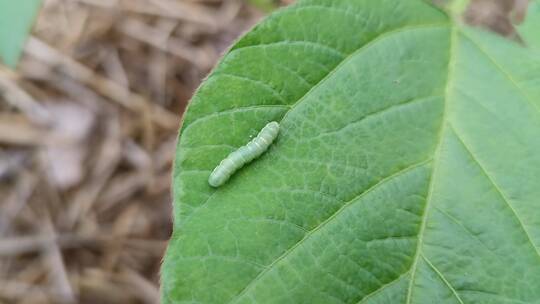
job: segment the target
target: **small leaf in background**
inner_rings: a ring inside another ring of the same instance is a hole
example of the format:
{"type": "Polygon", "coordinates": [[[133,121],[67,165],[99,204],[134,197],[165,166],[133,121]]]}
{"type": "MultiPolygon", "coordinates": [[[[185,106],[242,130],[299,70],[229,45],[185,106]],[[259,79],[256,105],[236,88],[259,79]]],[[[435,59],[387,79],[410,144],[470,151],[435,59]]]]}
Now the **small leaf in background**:
{"type": "Polygon", "coordinates": [[[13,67],[17,64],[22,48],[33,23],[36,15],[41,3],[41,0],[0,0],[0,62],[12,67],[13,67]]]}

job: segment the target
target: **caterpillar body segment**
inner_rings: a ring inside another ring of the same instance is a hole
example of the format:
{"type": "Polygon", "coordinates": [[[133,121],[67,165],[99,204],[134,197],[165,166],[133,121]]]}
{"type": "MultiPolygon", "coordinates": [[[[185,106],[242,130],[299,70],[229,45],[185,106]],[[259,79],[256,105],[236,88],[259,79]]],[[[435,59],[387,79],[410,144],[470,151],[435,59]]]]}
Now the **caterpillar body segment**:
{"type": "Polygon", "coordinates": [[[220,163],[213,171],[210,175],[208,181],[212,187],[218,187],[222,185],[239,169],[264,153],[276,138],[279,132],[279,123],[274,121],[267,124],[258,134],[258,135],[247,144],[243,146],[231,153],[224,159],[220,163]]]}

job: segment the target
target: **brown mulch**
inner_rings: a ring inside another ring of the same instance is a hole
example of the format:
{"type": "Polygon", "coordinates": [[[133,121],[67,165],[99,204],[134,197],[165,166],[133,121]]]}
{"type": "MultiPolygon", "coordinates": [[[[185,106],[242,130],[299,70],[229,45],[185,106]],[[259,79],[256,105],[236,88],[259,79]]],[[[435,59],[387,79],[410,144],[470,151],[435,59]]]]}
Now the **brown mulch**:
{"type": "MultiPolygon", "coordinates": [[[[17,71],[0,66],[0,303],[158,303],[159,266],[171,229],[170,173],[181,115],[192,93],[220,56],[235,39],[263,16],[263,12],[241,0],[46,0],[17,71]]],[[[521,18],[522,14],[509,13],[516,6],[523,7],[524,0],[507,1],[477,0],[467,19],[473,23],[486,25],[508,35],[514,34],[507,20],[521,18]]]]}

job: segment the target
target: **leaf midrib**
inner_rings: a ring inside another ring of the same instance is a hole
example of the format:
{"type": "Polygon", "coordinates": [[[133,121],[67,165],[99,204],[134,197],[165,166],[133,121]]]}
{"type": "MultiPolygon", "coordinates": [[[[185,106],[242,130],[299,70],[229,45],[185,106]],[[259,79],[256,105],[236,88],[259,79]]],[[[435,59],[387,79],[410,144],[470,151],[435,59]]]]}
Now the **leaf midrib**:
{"type": "MultiPolygon", "coordinates": [[[[457,54],[457,40],[458,30],[456,26],[451,26],[449,59],[447,71],[448,71],[445,93],[443,116],[441,122],[441,126],[439,131],[437,148],[433,159],[432,172],[430,176],[430,183],[423,215],[422,216],[422,223],[418,235],[418,242],[416,251],[410,271],[411,271],[411,276],[407,292],[407,298],[406,303],[410,304],[412,299],[415,278],[418,262],[422,254],[423,239],[433,196],[435,184],[435,179],[437,175],[439,167],[439,161],[443,144],[443,137],[446,131],[449,106],[449,102],[452,90],[453,79],[455,75],[455,71],[457,54]]],[[[458,294],[454,292],[452,293],[460,300],[458,294]]]]}

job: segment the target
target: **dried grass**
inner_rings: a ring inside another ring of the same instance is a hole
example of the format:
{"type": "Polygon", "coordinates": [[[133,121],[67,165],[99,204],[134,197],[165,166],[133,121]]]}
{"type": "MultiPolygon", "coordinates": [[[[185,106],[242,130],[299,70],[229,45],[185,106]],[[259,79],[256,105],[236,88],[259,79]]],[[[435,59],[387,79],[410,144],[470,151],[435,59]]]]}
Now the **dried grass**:
{"type": "MultiPolygon", "coordinates": [[[[33,34],[27,44],[21,64],[16,72],[0,67],[0,302],[13,303],[158,303],[158,274],[161,258],[171,231],[170,173],[180,116],[191,94],[221,54],[236,37],[260,18],[263,14],[240,0],[46,0],[33,34]]],[[[473,23],[484,24],[510,35],[512,31],[507,29],[509,6],[524,5],[522,0],[510,1],[481,1],[469,17],[473,23]]]]}

